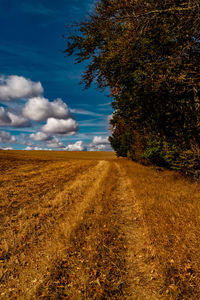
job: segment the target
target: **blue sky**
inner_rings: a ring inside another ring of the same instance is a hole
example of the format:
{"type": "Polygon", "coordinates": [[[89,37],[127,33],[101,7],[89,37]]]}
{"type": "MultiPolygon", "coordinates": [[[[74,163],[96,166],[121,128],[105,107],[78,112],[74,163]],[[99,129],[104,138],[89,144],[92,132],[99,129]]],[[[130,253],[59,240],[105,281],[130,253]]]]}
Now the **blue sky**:
{"type": "Polygon", "coordinates": [[[0,34],[1,38],[0,53],[0,148],[27,149],[37,149],[90,150],[104,150],[109,149],[107,138],[109,134],[108,129],[109,125],[108,118],[113,113],[106,93],[101,93],[93,87],[86,91],[80,84],[81,74],[84,69],[84,65],[75,65],[73,57],[64,57],[63,51],[66,45],[62,35],[68,33],[70,25],[83,19],[93,8],[94,0],[11,0],[0,0],[0,34]]]}

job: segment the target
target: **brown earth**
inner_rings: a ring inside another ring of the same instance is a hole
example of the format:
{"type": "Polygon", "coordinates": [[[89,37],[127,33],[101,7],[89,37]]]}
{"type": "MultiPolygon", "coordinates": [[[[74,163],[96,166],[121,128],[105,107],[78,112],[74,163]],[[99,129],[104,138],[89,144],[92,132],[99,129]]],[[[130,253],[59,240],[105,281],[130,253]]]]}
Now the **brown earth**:
{"type": "Polygon", "coordinates": [[[1,235],[0,250],[0,299],[153,299],[200,299],[200,213],[200,184],[190,182],[174,172],[162,171],[139,165],[124,159],[117,159],[113,153],[89,153],[22,151],[0,151],[0,231],[1,235]]]}

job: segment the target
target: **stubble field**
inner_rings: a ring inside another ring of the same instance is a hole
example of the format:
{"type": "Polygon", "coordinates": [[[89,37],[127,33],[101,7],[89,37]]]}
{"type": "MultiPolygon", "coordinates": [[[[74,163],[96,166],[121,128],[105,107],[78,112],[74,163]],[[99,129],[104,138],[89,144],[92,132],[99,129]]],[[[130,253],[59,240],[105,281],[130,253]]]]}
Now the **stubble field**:
{"type": "Polygon", "coordinates": [[[29,151],[0,151],[0,232],[1,236],[0,247],[0,299],[155,299],[199,299],[200,287],[200,184],[193,183],[174,172],[160,171],[155,168],[145,167],[124,159],[117,159],[113,153],[94,152],[88,153],[29,151]]]}

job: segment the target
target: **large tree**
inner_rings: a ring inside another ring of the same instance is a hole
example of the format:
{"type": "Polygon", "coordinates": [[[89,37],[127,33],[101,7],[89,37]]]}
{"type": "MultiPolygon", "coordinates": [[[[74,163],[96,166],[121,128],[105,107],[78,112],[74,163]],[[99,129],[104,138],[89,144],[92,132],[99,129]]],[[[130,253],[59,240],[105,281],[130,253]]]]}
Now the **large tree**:
{"type": "Polygon", "coordinates": [[[112,121],[113,133],[110,139],[112,145],[118,155],[130,156],[134,159],[139,159],[153,153],[152,158],[156,163],[163,164],[168,166],[172,165],[173,157],[167,160],[167,151],[171,153],[174,148],[175,156],[183,152],[200,146],[200,74],[199,70],[200,64],[200,9],[199,0],[178,1],[174,0],[165,1],[161,0],[156,1],[152,0],[101,0],[97,2],[94,14],[88,16],[86,20],[78,25],[77,30],[73,35],[67,37],[67,46],[66,53],[70,55],[74,53],[78,63],[88,60],[87,68],[83,76],[83,82],[88,88],[94,80],[100,88],[110,87],[115,112],[112,121]]]}

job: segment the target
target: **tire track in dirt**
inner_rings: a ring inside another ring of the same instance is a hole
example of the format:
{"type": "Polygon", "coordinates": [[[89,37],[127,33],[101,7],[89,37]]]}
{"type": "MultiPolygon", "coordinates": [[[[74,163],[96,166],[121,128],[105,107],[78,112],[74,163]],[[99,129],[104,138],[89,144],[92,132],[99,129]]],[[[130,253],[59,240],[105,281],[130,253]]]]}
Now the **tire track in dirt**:
{"type": "Polygon", "coordinates": [[[120,216],[120,211],[116,208],[113,213],[113,208],[116,200],[114,196],[116,187],[118,183],[118,175],[115,167],[113,163],[109,163],[109,171],[103,175],[101,184],[92,196],[93,198],[87,210],[85,210],[83,216],[71,233],[68,247],[65,252],[63,257],[55,263],[54,267],[51,271],[45,282],[40,286],[36,294],[36,299],[84,299],[124,299],[123,294],[123,289],[125,284],[124,279],[125,270],[124,263],[124,246],[123,237],[119,232],[118,220],[120,216]]]}
{"type": "Polygon", "coordinates": [[[148,231],[143,218],[143,214],[138,201],[132,188],[131,183],[124,170],[116,162],[116,165],[119,171],[119,194],[117,198],[118,205],[120,206],[122,217],[120,220],[120,227],[125,236],[126,242],[126,264],[127,280],[126,299],[145,300],[154,300],[161,299],[159,293],[160,283],[154,261],[154,252],[151,246],[151,242],[149,238],[148,231]]]}
{"type": "Polygon", "coordinates": [[[147,234],[140,209],[127,177],[124,171],[117,164],[112,162],[110,165],[109,171],[104,178],[100,187],[93,195],[92,205],[85,211],[82,219],[77,223],[75,228],[71,232],[69,246],[63,258],[56,263],[45,282],[41,285],[36,294],[39,299],[70,299],[74,300],[83,299],[134,299],[140,300],[151,299],[155,300],[160,298],[157,292],[157,285],[155,273],[155,267],[152,260],[152,254],[149,248],[150,243],[147,234]]]}
{"type": "MultiPolygon", "coordinates": [[[[108,162],[104,161],[100,161],[93,167],[85,173],[79,175],[71,184],[66,186],[55,198],[52,202],[52,213],[45,216],[47,217],[46,222],[40,230],[43,234],[42,236],[38,236],[34,238],[35,246],[32,242],[30,245],[26,243],[25,251],[21,255],[21,260],[19,256],[10,258],[10,265],[13,265],[14,260],[16,260],[16,268],[7,272],[7,276],[4,276],[4,287],[2,286],[3,290],[7,290],[3,294],[5,298],[12,298],[17,295],[24,299],[32,299],[32,293],[42,281],[50,266],[53,260],[62,255],[62,253],[68,244],[69,237],[71,232],[82,217],[82,216],[100,187],[101,182],[108,170],[108,162]]],[[[45,215],[44,209],[41,214],[45,215]]]]}

